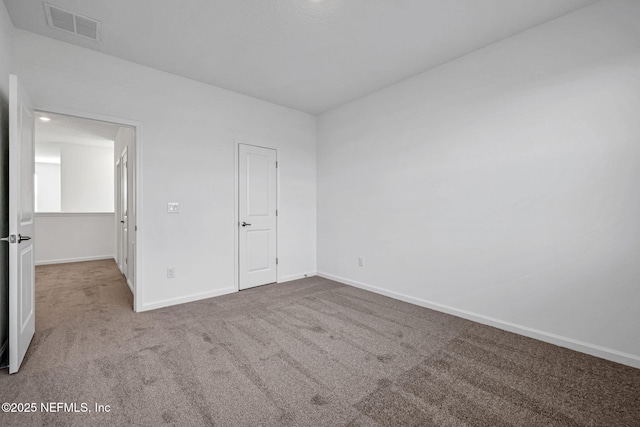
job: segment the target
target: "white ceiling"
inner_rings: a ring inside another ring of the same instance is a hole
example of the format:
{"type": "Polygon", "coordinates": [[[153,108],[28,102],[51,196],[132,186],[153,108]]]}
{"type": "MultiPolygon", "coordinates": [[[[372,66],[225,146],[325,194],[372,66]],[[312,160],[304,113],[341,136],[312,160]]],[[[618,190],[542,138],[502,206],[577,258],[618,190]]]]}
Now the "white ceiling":
{"type": "Polygon", "coordinates": [[[60,148],[62,144],[68,143],[113,148],[115,137],[121,125],[111,123],[81,118],[72,116],[37,112],[36,117],[45,117],[51,119],[47,123],[36,118],[35,131],[35,152],[36,162],[45,163],[60,163],[60,148]]]}
{"type": "Polygon", "coordinates": [[[50,4],[102,21],[102,40],[97,42],[48,27],[42,2],[37,0],[3,0],[16,27],[206,83],[314,114],[320,113],[589,4],[596,0],[180,0],[49,0],[50,4]]]}

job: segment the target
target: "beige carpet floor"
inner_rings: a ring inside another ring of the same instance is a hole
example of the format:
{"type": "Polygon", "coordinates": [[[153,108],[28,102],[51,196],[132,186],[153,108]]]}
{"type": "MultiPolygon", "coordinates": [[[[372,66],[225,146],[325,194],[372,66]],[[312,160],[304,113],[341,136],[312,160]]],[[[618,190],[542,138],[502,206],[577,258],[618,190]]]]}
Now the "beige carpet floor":
{"type": "Polygon", "coordinates": [[[137,314],[132,311],[132,296],[112,260],[37,267],[36,335],[19,374],[0,373],[0,402],[37,403],[57,402],[87,404],[93,412],[22,413],[0,413],[0,425],[133,425],[308,426],[640,426],[640,371],[323,279],[313,278],[262,287],[212,299],[137,314]],[[110,413],[96,413],[94,404],[110,405],[110,413]]]}

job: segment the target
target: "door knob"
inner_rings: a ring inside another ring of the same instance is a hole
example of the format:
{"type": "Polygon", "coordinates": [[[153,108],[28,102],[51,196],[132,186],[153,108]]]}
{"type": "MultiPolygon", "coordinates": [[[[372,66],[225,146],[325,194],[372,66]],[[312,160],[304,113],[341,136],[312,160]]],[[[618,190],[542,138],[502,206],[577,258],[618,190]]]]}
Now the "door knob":
{"type": "Polygon", "coordinates": [[[18,243],[21,243],[23,241],[31,240],[31,237],[29,236],[22,236],[20,233],[18,236],[18,243]]]}
{"type": "Polygon", "coordinates": [[[241,225],[242,227],[251,226],[251,224],[249,223],[247,223],[243,221],[241,225]]]}

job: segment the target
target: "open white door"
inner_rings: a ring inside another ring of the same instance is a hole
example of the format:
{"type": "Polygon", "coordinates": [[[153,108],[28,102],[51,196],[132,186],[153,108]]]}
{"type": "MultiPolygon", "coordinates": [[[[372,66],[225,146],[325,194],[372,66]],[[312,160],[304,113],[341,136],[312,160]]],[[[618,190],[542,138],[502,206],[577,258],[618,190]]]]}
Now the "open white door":
{"type": "Polygon", "coordinates": [[[14,373],[18,371],[35,332],[35,277],[34,230],[34,112],[29,100],[15,75],[10,75],[9,125],[10,127],[9,156],[9,236],[6,238],[9,244],[9,373],[14,373]]]}
{"type": "Polygon", "coordinates": [[[276,221],[277,211],[276,150],[240,144],[239,149],[239,177],[238,182],[239,200],[239,289],[245,289],[270,283],[276,282],[277,278],[276,266],[277,262],[276,221]]]}
{"type": "Polygon", "coordinates": [[[122,267],[121,270],[125,277],[129,280],[129,264],[128,259],[129,255],[128,250],[129,240],[128,231],[129,229],[128,224],[129,220],[128,207],[128,155],[127,148],[125,148],[120,159],[120,211],[120,218],[121,234],[120,238],[121,246],[120,250],[122,267]]]}
{"type": "Polygon", "coordinates": [[[120,219],[121,215],[121,196],[120,194],[121,190],[121,186],[120,182],[121,178],[121,167],[120,158],[118,158],[115,165],[115,178],[116,184],[115,188],[116,192],[115,202],[116,224],[116,262],[120,271],[123,273],[122,252],[122,245],[121,240],[122,236],[120,219]]]}

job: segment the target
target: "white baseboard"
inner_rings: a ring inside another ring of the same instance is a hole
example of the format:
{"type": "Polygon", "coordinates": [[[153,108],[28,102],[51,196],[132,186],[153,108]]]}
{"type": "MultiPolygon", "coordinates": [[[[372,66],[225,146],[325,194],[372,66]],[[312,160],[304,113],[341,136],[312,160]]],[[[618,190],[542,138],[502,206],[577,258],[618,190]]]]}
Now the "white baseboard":
{"type": "Polygon", "coordinates": [[[161,308],[169,306],[191,302],[214,297],[228,294],[233,293],[239,291],[234,287],[212,291],[189,295],[187,296],[167,299],[146,304],[143,304],[141,311],[147,311],[161,308]]]}
{"type": "Polygon", "coordinates": [[[331,280],[366,290],[437,311],[452,315],[514,333],[594,356],[626,365],[636,368],[640,368],[640,356],[611,349],[543,331],[471,312],[391,291],[360,282],[347,279],[327,273],[318,272],[317,275],[331,280]]]}
{"type": "Polygon", "coordinates": [[[101,260],[110,259],[114,259],[114,255],[103,255],[101,256],[82,257],[74,258],[59,259],[49,260],[44,260],[36,261],[34,265],[43,265],[58,264],[79,262],[101,260]]]}
{"type": "Polygon", "coordinates": [[[303,273],[285,276],[280,278],[277,283],[283,283],[295,280],[303,279],[304,278],[316,276],[318,274],[315,272],[306,272],[308,273],[303,273]]]}
{"type": "Polygon", "coordinates": [[[132,284],[128,278],[126,278],[126,282],[132,294],[135,295],[135,293],[134,288],[132,284]]]}

